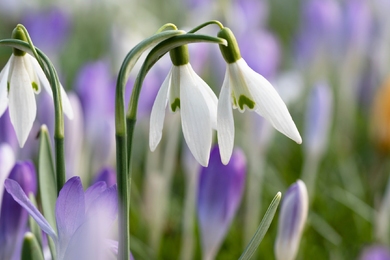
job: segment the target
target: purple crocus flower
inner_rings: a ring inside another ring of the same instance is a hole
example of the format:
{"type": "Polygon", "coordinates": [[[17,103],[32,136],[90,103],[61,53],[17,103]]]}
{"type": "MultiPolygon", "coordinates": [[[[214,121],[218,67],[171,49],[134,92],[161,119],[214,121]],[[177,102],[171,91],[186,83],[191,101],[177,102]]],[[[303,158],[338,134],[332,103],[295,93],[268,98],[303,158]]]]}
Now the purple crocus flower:
{"type": "Polygon", "coordinates": [[[114,150],[115,139],[114,136],[115,127],[114,116],[114,102],[115,82],[111,75],[108,62],[103,61],[97,61],[86,64],[80,71],[77,77],[75,89],[79,96],[84,114],[85,139],[87,150],[93,160],[91,164],[97,167],[90,171],[95,172],[110,159],[114,150]]]}
{"type": "Polygon", "coordinates": [[[366,247],[359,258],[359,260],[390,260],[390,252],[389,248],[386,247],[381,245],[374,245],[372,246],[366,247]]]}
{"type": "Polygon", "coordinates": [[[203,253],[203,259],[213,259],[217,253],[240,204],[244,188],[246,173],[246,159],[242,151],[238,149],[234,150],[230,161],[227,165],[223,165],[220,159],[220,154],[219,149],[216,145],[211,152],[209,166],[201,168],[198,192],[197,210],[201,236],[201,241],[203,253]]]}
{"type": "Polygon", "coordinates": [[[59,52],[59,51],[65,43],[70,31],[71,23],[71,19],[68,14],[64,12],[64,9],[56,8],[51,8],[49,9],[39,9],[39,11],[34,11],[30,10],[23,16],[23,20],[22,22],[28,30],[31,37],[34,41],[34,44],[40,48],[44,51],[54,55],[59,52]]]}
{"type": "Polygon", "coordinates": [[[373,38],[371,37],[373,26],[373,19],[372,14],[370,8],[370,2],[363,0],[347,0],[345,3],[344,16],[343,14],[344,22],[344,34],[346,42],[346,48],[355,47],[362,50],[368,46],[369,40],[373,38]]]}
{"type": "MultiPolygon", "coordinates": [[[[6,192],[2,190],[1,193],[4,193],[2,200],[0,215],[0,259],[20,259],[20,255],[24,232],[26,232],[28,216],[27,212],[6,192]]],[[[8,178],[14,182],[19,184],[20,189],[27,194],[35,194],[37,189],[37,184],[36,173],[32,162],[27,161],[25,162],[17,162],[10,173],[8,178]]]]}
{"type": "Polygon", "coordinates": [[[308,210],[308,194],[305,183],[300,180],[291,185],[286,192],[281,204],[281,208],[278,223],[278,231],[275,246],[275,255],[277,260],[294,260],[297,254],[302,233],[307,218],[308,210]]]}
{"type": "Polygon", "coordinates": [[[36,221],[43,231],[51,237],[55,243],[56,249],[57,259],[107,259],[107,255],[110,251],[110,245],[106,240],[110,227],[116,216],[117,210],[117,195],[116,186],[109,187],[103,182],[99,182],[84,191],[79,177],[73,177],[67,181],[61,190],[57,199],[55,210],[56,227],[52,227],[39,211],[30,201],[17,182],[9,179],[5,181],[6,190],[11,194],[15,201],[25,208],[28,212],[36,221]]]}
{"type": "Polygon", "coordinates": [[[116,176],[116,171],[111,167],[103,167],[97,174],[92,182],[95,183],[102,181],[106,183],[108,187],[109,187],[117,183],[116,176]]]}
{"type": "Polygon", "coordinates": [[[307,108],[306,119],[305,138],[304,138],[306,142],[304,143],[307,153],[313,155],[321,155],[326,148],[326,145],[328,140],[328,136],[331,124],[333,96],[331,90],[329,86],[326,82],[318,82],[311,91],[307,108]]]}

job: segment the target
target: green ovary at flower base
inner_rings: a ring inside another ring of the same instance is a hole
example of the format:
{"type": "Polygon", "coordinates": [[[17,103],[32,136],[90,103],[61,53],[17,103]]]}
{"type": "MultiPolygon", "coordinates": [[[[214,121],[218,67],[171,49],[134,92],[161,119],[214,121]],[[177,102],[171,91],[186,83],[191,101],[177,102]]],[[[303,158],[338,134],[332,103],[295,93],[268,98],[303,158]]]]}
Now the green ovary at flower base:
{"type": "Polygon", "coordinates": [[[218,37],[226,39],[229,45],[225,46],[219,46],[227,65],[225,77],[220,94],[219,98],[217,116],[217,123],[218,141],[220,148],[222,162],[226,165],[229,161],[233,150],[234,142],[234,122],[232,108],[238,108],[239,112],[244,112],[246,108],[254,111],[265,118],[279,131],[300,144],[302,140],[287,108],[280,96],[267,79],[252,70],[241,56],[236,39],[229,28],[223,27],[218,34],[218,37]]]}

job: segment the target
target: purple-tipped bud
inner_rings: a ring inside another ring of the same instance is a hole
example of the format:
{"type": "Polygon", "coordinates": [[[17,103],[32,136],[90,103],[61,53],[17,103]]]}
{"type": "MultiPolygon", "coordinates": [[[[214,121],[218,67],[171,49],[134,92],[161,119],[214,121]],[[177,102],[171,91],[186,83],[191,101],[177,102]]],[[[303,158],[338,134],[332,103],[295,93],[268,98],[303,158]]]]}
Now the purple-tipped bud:
{"type": "Polygon", "coordinates": [[[360,257],[359,256],[359,260],[390,260],[390,251],[387,247],[379,245],[374,245],[376,246],[371,246],[364,249],[360,257]]]}
{"type": "Polygon", "coordinates": [[[230,161],[227,165],[223,165],[220,159],[220,154],[219,149],[216,145],[212,150],[210,156],[209,166],[201,168],[198,193],[197,210],[201,236],[201,241],[204,259],[213,259],[219,248],[226,234],[236,212],[240,204],[244,188],[246,173],[246,158],[241,150],[235,149],[230,161]]]}
{"type": "Polygon", "coordinates": [[[107,185],[107,187],[111,187],[113,185],[117,183],[116,177],[116,173],[114,169],[110,167],[104,167],[96,176],[93,181],[93,183],[96,183],[100,181],[104,181],[107,185]]]}
{"type": "MultiPolygon", "coordinates": [[[[27,211],[22,208],[12,197],[9,193],[2,190],[1,192],[4,192],[0,214],[0,259],[20,259],[20,251],[22,243],[23,234],[25,233],[27,225],[28,215],[27,211]]],[[[35,194],[37,189],[37,184],[36,173],[32,162],[27,161],[25,162],[17,162],[11,171],[8,178],[14,180],[19,183],[19,184],[26,194],[35,194]]]]}
{"type": "Polygon", "coordinates": [[[308,210],[308,195],[306,185],[300,180],[299,180],[288,188],[281,203],[281,208],[278,223],[278,231],[274,251],[275,249],[275,255],[277,260],[294,260],[297,254],[302,233],[307,218],[308,210]]]}
{"type": "Polygon", "coordinates": [[[331,90],[327,83],[323,82],[318,82],[313,88],[310,94],[306,115],[306,119],[305,138],[304,137],[306,151],[308,154],[312,154],[321,155],[326,148],[326,145],[328,140],[328,136],[331,124],[333,98],[331,90]]]}

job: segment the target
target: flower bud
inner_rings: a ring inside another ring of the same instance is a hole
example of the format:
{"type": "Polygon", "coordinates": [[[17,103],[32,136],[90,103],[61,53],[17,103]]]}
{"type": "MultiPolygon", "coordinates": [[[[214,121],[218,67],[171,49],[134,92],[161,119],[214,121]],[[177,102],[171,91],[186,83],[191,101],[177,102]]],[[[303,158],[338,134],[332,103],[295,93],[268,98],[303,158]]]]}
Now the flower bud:
{"type": "Polygon", "coordinates": [[[276,242],[274,247],[276,259],[279,260],[292,260],[296,258],[304,225],[306,221],[308,212],[308,195],[306,185],[300,180],[289,187],[282,201],[280,214],[278,222],[278,230],[276,242]]]}

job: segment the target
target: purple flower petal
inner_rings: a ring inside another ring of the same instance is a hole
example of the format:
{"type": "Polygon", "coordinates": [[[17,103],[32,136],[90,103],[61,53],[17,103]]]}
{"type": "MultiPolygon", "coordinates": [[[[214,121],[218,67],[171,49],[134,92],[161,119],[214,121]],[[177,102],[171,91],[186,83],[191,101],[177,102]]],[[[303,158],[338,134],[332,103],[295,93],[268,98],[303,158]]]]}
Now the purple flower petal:
{"type": "Polygon", "coordinates": [[[371,246],[364,249],[360,257],[359,256],[359,260],[390,260],[390,249],[387,247],[379,245],[373,245],[375,246],[371,246]]]}
{"type": "Polygon", "coordinates": [[[94,183],[96,183],[100,181],[104,181],[107,185],[109,187],[117,183],[116,176],[116,172],[113,168],[109,167],[104,167],[96,176],[93,182],[94,183]]]}
{"type": "Polygon", "coordinates": [[[103,181],[98,181],[100,182],[97,182],[93,185],[88,188],[85,192],[85,205],[87,211],[92,202],[98,198],[107,188],[107,184],[103,181]]]}
{"type": "Polygon", "coordinates": [[[69,241],[75,232],[80,226],[83,223],[85,215],[85,200],[84,193],[81,181],[79,177],[73,177],[67,181],[61,190],[57,199],[55,212],[57,225],[59,244],[60,245],[57,253],[59,258],[62,258],[69,241]]]}
{"type": "MultiPolygon", "coordinates": [[[[20,252],[24,234],[26,230],[27,225],[28,213],[14,200],[10,194],[4,191],[4,195],[0,215],[0,259],[11,259],[11,255],[15,259],[20,259],[20,252]]],[[[9,178],[19,183],[24,192],[28,194],[32,193],[35,194],[37,189],[36,174],[32,163],[28,161],[29,162],[18,162],[13,168],[9,176],[9,178]]]]}
{"type": "MultiPolygon", "coordinates": [[[[107,221],[111,221],[115,220],[117,214],[118,208],[118,204],[117,189],[116,185],[114,185],[109,188],[108,188],[103,192],[94,200],[90,203],[90,205],[86,214],[89,216],[96,214],[96,212],[104,212],[107,221]]],[[[111,223],[106,223],[107,226],[111,223]]]]}
{"type": "Polygon", "coordinates": [[[54,241],[56,241],[57,237],[54,230],[43,216],[27,197],[26,195],[20,186],[16,181],[10,179],[6,179],[8,180],[5,180],[5,187],[7,191],[14,199],[17,202],[25,209],[26,209],[31,216],[36,221],[43,231],[53,238],[54,241]]]}

